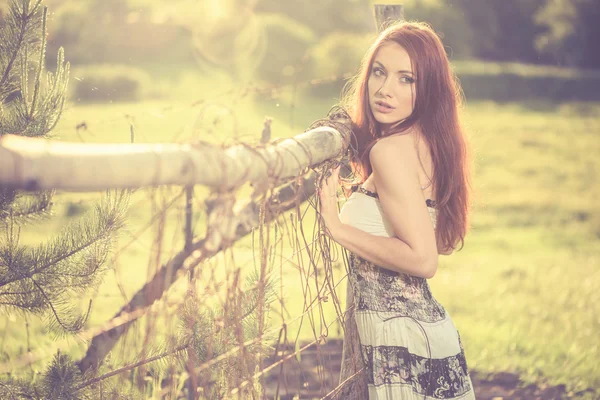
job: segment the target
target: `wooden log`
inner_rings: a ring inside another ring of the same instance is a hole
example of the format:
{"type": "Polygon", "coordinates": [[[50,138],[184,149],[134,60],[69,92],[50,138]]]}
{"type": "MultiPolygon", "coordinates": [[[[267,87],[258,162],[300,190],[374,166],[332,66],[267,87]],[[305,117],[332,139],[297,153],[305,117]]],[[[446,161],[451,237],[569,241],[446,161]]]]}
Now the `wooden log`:
{"type": "Polygon", "coordinates": [[[274,177],[284,180],[297,176],[301,171],[342,155],[350,140],[332,127],[323,126],[267,146],[237,145],[225,148],[206,143],[190,144],[87,144],[6,135],[0,139],[0,184],[24,190],[59,189],[71,191],[95,191],[109,189],[137,188],[160,185],[187,185],[202,184],[220,191],[227,191],[249,182],[258,184],[274,177]]]}

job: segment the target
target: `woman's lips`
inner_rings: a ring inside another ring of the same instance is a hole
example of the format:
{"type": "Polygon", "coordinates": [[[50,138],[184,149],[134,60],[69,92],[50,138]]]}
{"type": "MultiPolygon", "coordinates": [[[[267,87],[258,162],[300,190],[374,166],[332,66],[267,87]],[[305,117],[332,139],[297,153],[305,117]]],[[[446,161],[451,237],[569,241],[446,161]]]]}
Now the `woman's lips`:
{"type": "Polygon", "coordinates": [[[376,102],[375,105],[375,110],[381,113],[386,113],[386,114],[391,112],[395,109],[392,107],[384,105],[387,103],[380,102],[376,102]]]}

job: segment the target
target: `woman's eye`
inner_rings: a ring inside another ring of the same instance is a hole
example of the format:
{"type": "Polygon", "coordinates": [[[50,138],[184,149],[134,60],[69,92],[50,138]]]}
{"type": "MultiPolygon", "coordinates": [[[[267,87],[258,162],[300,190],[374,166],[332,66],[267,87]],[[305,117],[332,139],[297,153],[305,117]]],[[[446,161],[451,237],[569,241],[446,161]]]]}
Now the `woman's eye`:
{"type": "Polygon", "coordinates": [[[383,70],[380,68],[374,68],[373,70],[373,74],[378,77],[381,76],[385,75],[384,74],[383,70]]]}
{"type": "Polygon", "coordinates": [[[409,76],[404,76],[400,78],[401,82],[409,84],[411,84],[415,82],[414,78],[408,77],[409,76]]]}

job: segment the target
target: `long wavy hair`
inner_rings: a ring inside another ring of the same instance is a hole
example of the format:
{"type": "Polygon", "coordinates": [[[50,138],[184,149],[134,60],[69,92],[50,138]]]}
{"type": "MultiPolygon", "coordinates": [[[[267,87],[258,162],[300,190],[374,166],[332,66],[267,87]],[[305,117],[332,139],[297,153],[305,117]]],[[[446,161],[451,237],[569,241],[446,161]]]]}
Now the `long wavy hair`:
{"type": "Polygon", "coordinates": [[[349,185],[363,183],[373,171],[369,161],[369,152],[373,145],[383,137],[416,128],[421,132],[430,148],[434,168],[432,183],[438,211],[436,233],[438,248],[445,250],[455,249],[460,241],[462,249],[469,226],[471,187],[471,161],[470,148],[459,120],[458,110],[462,103],[462,89],[450,66],[443,44],[432,28],[424,22],[400,22],[390,26],[380,34],[366,53],[356,76],[347,83],[342,94],[342,104],[347,110],[353,121],[353,135],[349,159],[354,175],[354,180],[342,183],[347,194],[349,185]],[[403,47],[409,55],[416,78],[416,97],[413,112],[409,117],[396,124],[384,135],[370,108],[368,98],[368,81],[376,54],[383,44],[393,41],[403,47]]]}

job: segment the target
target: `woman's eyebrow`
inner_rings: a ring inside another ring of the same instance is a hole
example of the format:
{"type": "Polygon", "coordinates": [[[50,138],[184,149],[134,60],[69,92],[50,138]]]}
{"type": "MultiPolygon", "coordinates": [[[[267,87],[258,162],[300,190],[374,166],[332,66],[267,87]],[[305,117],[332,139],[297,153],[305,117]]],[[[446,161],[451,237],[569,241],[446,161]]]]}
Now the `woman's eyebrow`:
{"type": "MultiPolygon", "coordinates": [[[[413,75],[415,74],[411,71],[407,70],[400,70],[396,72],[399,73],[407,73],[413,75]]],[[[373,62],[379,65],[379,66],[385,70],[387,70],[384,65],[380,62],[378,61],[373,62]]]]}

